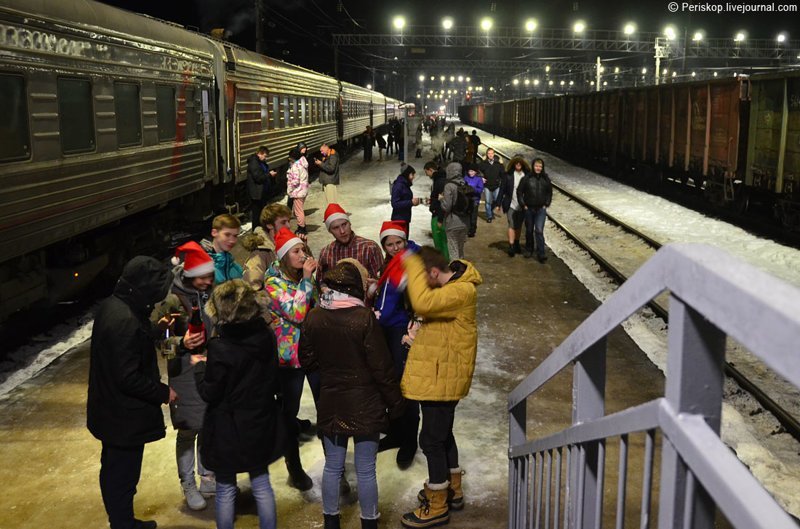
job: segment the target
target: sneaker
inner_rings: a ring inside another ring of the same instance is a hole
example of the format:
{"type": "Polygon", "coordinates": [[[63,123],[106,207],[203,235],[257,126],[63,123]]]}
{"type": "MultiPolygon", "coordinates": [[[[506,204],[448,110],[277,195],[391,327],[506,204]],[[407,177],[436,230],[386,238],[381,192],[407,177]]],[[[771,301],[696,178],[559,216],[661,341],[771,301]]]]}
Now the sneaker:
{"type": "Polygon", "coordinates": [[[181,482],[181,485],[186,502],[190,510],[197,511],[207,508],[207,503],[204,497],[200,493],[197,488],[196,484],[193,480],[188,482],[181,482]]]}
{"type": "Polygon", "coordinates": [[[200,494],[207,498],[216,494],[216,479],[212,476],[201,476],[200,485],[199,490],[200,494]]]}
{"type": "Polygon", "coordinates": [[[488,223],[492,223],[493,222],[493,218],[487,218],[486,222],[488,223]]]}

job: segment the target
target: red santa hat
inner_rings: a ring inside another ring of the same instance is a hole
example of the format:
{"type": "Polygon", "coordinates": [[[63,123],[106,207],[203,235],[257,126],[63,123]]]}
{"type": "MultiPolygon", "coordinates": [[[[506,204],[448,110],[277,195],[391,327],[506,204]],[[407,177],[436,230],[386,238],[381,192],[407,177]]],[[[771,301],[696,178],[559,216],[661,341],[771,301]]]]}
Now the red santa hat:
{"type": "Polygon", "coordinates": [[[327,228],[330,229],[331,224],[338,220],[349,220],[349,216],[343,209],[340,205],[334,203],[330,203],[327,207],[324,214],[324,221],[327,228]]]}
{"type": "Polygon", "coordinates": [[[395,220],[393,221],[386,221],[382,224],[379,237],[379,241],[383,241],[384,238],[391,235],[397,236],[405,240],[408,240],[408,222],[401,220],[395,220]]]}
{"type": "Polygon", "coordinates": [[[283,227],[275,234],[275,243],[277,258],[282,259],[296,244],[303,244],[303,241],[287,228],[283,227]]]}
{"type": "Polygon", "coordinates": [[[181,262],[180,256],[183,255],[183,275],[186,277],[199,277],[214,273],[215,269],[213,260],[203,248],[197,243],[192,240],[176,248],[175,256],[171,260],[172,264],[178,266],[181,262]]]}

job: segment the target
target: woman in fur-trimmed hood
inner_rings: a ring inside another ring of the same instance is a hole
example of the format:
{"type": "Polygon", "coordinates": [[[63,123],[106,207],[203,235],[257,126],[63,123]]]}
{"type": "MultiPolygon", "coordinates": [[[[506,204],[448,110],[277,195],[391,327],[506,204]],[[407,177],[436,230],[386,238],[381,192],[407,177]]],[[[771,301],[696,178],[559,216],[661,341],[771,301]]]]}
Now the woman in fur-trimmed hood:
{"type": "Polygon", "coordinates": [[[207,361],[198,363],[195,371],[198,391],[208,405],[203,426],[203,445],[201,451],[204,464],[215,472],[217,481],[216,500],[217,521],[233,525],[237,473],[249,472],[261,526],[276,523],[275,504],[268,473],[268,465],[283,455],[282,423],[276,402],[277,386],[277,358],[275,337],[264,319],[254,291],[243,279],[233,279],[217,286],[205,308],[206,313],[214,320],[218,335],[209,341],[207,361]]]}

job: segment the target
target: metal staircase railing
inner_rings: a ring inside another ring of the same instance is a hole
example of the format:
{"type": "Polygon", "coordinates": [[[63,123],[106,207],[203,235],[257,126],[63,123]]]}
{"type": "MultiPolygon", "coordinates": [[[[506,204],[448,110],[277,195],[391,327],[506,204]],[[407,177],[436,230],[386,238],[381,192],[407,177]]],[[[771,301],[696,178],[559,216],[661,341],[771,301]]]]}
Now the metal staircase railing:
{"type": "Polygon", "coordinates": [[[639,528],[650,527],[654,475],[658,475],[658,528],[713,529],[717,509],[732,526],[743,529],[798,528],[792,518],[786,513],[719,438],[722,405],[723,367],[726,336],[731,336],[796,387],[800,385],[800,291],[711,246],[691,244],[666,245],[556,348],[509,396],[509,529],[601,528],[604,524],[606,441],[618,437],[615,527],[623,528],[629,485],[628,467],[630,435],[644,436],[640,519],[639,528]],[[605,416],[606,338],[610,332],[665,289],[671,293],[667,370],[664,397],[605,416]],[[542,439],[528,440],[526,408],[528,398],[564,368],[573,365],[572,426],[542,439]],[[660,466],[654,469],[658,433],[660,440],[660,466]]]}

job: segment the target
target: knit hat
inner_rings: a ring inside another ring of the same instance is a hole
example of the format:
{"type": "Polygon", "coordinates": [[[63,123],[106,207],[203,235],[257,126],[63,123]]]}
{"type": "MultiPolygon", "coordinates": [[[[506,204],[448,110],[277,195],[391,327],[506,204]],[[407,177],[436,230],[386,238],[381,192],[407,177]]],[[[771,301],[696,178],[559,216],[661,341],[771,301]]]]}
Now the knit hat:
{"type": "Polygon", "coordinates": [[[343,259],[338,262],[336,266],[325,274],[323,282],[327,287],[338,292],[352,296],[359,299],[364,300],[366,290],[365,286],[367,282],[367,271],[359,262],[353,259],[343,259]]]}
{"type": "Polygon", "coordinates": [[[215,270],[214,261],[202,247],[197,243],[192,240],[176,248],[175,256],[171,260],[172,264],[176,266],[181,263],[180,255],[183,254],[183,273],[184,277],[198,277],[214,273],[215,270]]]}
{"type": "Polygon", "coordinates": [[[401,173],[401,176],[407,177],[412,174],[416,174],[416,171],[413,166],[407,164],[401,173]]]}
{"type": "Polygon", "coordinates": [[[303,241],[287,228],[283,227],[275,234],[275,240],[276,252],[278,259],[282,259],[288,251],[298,244],[303,244],[303,241]]]}
{"type": "Polygon", "coordinates": [[[381,242],[386,236],[394,235],[406,240],[408,239],[408,223],[401,220],[397,220],[393,221],[387,221],[383,222],[380,232],[379,239],[381,242]]]}
{"type": "Polygon", "coordinates": [[[326,228],[330,229],[332,223],[338,220],[350,220],[348,215],[339,204],[332,203],[327,206],[324,215],[324,220],[326,228]]]}

